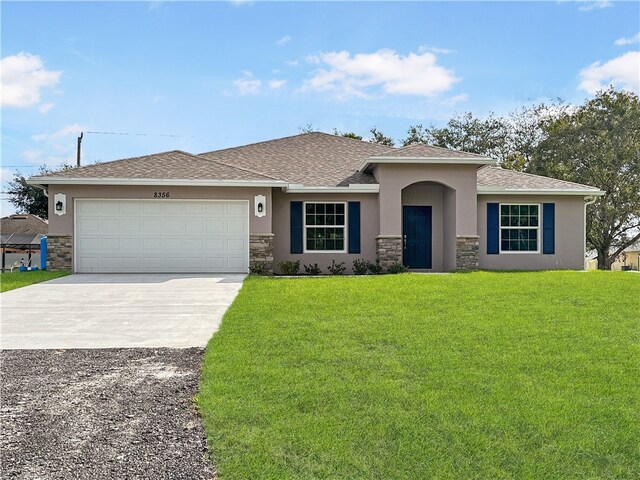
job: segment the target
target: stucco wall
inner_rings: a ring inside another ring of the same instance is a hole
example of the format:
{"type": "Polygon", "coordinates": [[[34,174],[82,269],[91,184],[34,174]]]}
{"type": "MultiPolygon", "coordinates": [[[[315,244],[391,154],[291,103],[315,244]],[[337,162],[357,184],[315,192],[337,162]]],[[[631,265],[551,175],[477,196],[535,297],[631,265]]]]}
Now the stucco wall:
{"type": "Polygon", "coordinates": [[[480,237],[479,265],[481,269],[501,270],[584,269],[584,201],[582,196],[536,196],[478,195],[478,233],[480,237]],[[487,254],[487,209],[486,205],[491,202],[502,203],[555,203],[555,254],[518,253],[487,254]]]}
{"type": "Polygon", "coordinates": [[[321,268],[323,273],[327,273],[326,267],[330,265],[333,258],[338,262],[344,262],[347,268],[346,273],[351,273],[352,262],[357,258],[361,258],[374,261],[376,257],[376,239],[379,229],[379,221],[378,202],[376,194],[286,194],[274,188],[273,193],[273,218],[274,248],[274,272],[280,273],[277,264],[284,260],[301,261],[300,272],[305,273],[302,265],[317,263],[321,268]],[[340,202],[357,201],[361,202],[361,254],[356,254],[323,252],[315,253],[290,254],[290,201],[329,202],[340,202]]]}
{"type": "MultiPolygon", "coordinates": [[[[477,165],[471,165],[407,164],[403,165],[381,164],[375,167],[374,174],[380,185],[379,203],[380,213],[380,235],[402,235],[402,190],[411,184],[428,181],[440,183],[449,187],[455,191],[455,235],[477,235],[477,165]]],[[[449,208],[453,208],[453,204],[450,200],[447,204],[449,208]]]]}
{"type": "Polygon", "coordinates": [[[50,186],[49,191],[49,224],[48,231],[49,235],[73,235],[74,199],[82,198],[105,199],[115,198],[120,199],[137,199],[154,200],[154,192],[169,192],[171,200],[198,199],[241,200],[249,200],[249,224],[251,234],[271,233],[272,209],[271,188],[212,187],[192,187],[182,186],[178,187],[164,186],[104,186],[66,185],[64,186],[50,186]],[[254,213],[254,196],[261,194],[266,197],[266,216],[257,218],[254,213]],[[53,198],[56,193],[64,193],[66,197],[66,214],[61,216],[55,214],[53,198]]]}

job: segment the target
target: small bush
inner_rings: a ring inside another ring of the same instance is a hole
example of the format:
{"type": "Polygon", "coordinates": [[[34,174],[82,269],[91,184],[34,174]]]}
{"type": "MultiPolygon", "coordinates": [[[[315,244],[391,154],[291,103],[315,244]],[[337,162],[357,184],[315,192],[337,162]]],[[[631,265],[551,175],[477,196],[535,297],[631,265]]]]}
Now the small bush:
{"type": "Polygon", "coordinates": [[[404,273],[408,271],[408,268],[404,265],[400,263],[393,263],[388,269],[388,273],[393,274],[397,274],[404,273]]]}
{"type": "Polygon", "coordinates": [[[304,269],[306,274],[311,275],[320,275],[321,273],[321,269],[318,265],[317,263],[316,263],[308,265],[304,265],[304,269]]]}
{"type": "Polygon", "coordinates": [[[374,275],[378,275],[382,273],[382,266],[380,265],[378,260],[374,261],[376,262],[370,262],[372,261],[367,262],[367,268],[370,274],[374,275]]]}
{"type": "Polygon", "coordinates": [[[251,266],[250,265],[249,271],[250,269],[250,274],[255,275],[262,275],[260,276],[268,275],[268,270],[267,272],[266,264],[262,263],[258,263],[251,266]]]}
{"type": "Polygon", "coordinates": [[[300,267],[300,260],[296,261],[281,261],[278,265],[281,271],[285,275],[294,275],[298,274],[300,267]]]}
{"type": "Polygon", "coordinates": [[[366,275],[368,271],[368,265],[370,262],[366,260],[360,259],[355,259],[353,262],[352,270],[353,270],[354,275],[366,275]]]}
{"type": "Polygon", "coordinates": [[[345,264],[344,262],[336,263],[336,261],[332,259],[332,265],[328,267],[328,271],[329,271],[331,275],[342,275],[346,269],[345,264]]]}

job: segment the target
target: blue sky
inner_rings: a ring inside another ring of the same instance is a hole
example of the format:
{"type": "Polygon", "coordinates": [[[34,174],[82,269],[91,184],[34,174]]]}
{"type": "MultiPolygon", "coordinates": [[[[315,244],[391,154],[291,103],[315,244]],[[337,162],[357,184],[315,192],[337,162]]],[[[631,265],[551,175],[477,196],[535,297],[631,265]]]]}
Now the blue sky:
{"type": "MultiPolygon", "coordinates": [[[[337,128],[366,136],[373,125],[394,138],[402,138],[410,124],[443,124],[452,114],[470,111],[481,116],[491,111],[502,114],[526,104],[557,98],[579,104],[608,83],[637,92],[640,88],[640,4],[636,2],[430,2],[278,3],[259,2],[68,2],[2,2],[2,180],[9,178],[17,165],[24,173],[34,172],[37,165],[73,162],[78,131],[119,132],[143,135],[84,135],[83,164],[175,149],[196,153],[294,134],[307,123],[325,132],[337,128]]],[[[13,210],[2,200],[2,215],[13,210]]]]}

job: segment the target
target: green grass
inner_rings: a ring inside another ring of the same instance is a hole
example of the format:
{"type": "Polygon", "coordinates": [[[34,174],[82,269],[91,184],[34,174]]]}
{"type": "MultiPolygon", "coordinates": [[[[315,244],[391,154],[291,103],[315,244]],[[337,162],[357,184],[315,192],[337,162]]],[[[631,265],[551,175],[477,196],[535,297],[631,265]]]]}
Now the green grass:
{"type": "Polygon", "coordinates": [[[61,271],[53,272],[40,270],[36,271],[22,272],[16,270],[12,273],[8,272],[0,273],[0,292],[3,292],[50,280],[71,274],[67,271],[61,271]]]}
{"type": "Polygon", "coordinates": [[[439,478],[462,479],[561,479],[640,478],[640,275],[612,272],[476,273],[469,274],[287,279],[249,277],[207,349],[197,403],[202,414],[210,448],[221,479],[416,479],[439,478]]]}

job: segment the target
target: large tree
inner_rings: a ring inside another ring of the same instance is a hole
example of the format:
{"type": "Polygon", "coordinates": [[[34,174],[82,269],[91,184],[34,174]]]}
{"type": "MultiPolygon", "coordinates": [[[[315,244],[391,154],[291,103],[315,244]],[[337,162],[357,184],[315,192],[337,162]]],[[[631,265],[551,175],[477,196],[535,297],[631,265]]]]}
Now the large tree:
{"type": "Polygon", "coordinates": [[[597,93],[594,98],[572,111],[566,111],[543,126],[543,138],[536,147],[528,167],[529,172],[599,187],[605,194],[590,209],[587,219],[587,243],[597,251],[598,269],[609,269],[616,257],[627,247],[640,239],[640,104],[637,94],[611,89],[597,93]]]}
{"type": "MultiPolygon", "coordinates": [[[[37,187],[27,184],[27,177],[19,171],[15,171],[13,179],[7,183],[7,188],[6,193],[9,198],[9,202],[13,204],[16,209],[17,213],[36,215],[44,219],[48,219],[48,199],[43,190],[37,187]]],[[[45,175],[53,171],[45,166],[41,166],[38,171],[38,175],[45,175]]],[[[58,169],[63,170],[73,168],[68,165],[63,165],[58,169]]]]}

